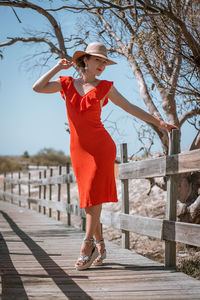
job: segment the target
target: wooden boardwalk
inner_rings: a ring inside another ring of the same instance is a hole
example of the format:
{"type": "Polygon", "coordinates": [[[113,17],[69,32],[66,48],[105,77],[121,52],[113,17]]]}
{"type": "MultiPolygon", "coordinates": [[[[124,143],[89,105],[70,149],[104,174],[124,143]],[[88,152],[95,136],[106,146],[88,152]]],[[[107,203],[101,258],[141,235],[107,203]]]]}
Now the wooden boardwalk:
{"type": "Polygon", "coordinates": [[[167,269],[158,263],[125,249],[121,249],[109,242],[106,242],[108,256],[103,267],[92,267],[88,270],[80,272],[74,269],[74,264],[79,253],[81,241],[83,237],[83,233],[72,227],[68,227],[60,222],[33,211],[13,205],[7,202],[0,201],[0,226],[1,230],[0,243],[0,252],[1,300],[20,300],[31,299],[29,300],[80,299],[88,300],[95,299],[118,299],[122,300],[127,299],[140,299],[144,300],[167,299],[189,300],[200,299],[200,282],[182,273],[167,269]]]}

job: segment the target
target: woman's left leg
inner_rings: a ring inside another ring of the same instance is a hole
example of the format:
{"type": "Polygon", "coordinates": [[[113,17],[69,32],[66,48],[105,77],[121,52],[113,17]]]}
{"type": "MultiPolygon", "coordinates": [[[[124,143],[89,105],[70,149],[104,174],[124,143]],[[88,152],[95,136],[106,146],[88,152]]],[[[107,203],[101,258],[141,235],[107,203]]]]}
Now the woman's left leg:
{"type": "Polygon", "coordinates": [[[106,252],[105,245],[102,233],[102,229],[100,221],[100,217],[97,225],[96,228],[94,235],[96,240],[96,246],[98,250],[99,255],[98,256],[95,260],[94,263],[94,265],[98,266],[103,264],[103,261],[106,257],[106,252]]]}
{"type": "Polygon", "coordinates": [[[98,255],[96,247],[94,247],[93,237],[94,237],[97,226],[100,221],[100,217],[102,206],[103,205],[99,205],[95,206],[87,207],[85,208],[86,218],[86,231],[84,240],[81,247],[80,257],[75,265],[78,270],[81,270],[90,266],[91,264],[97,256],[98,255]],[[84,260],[84,257],[87,257],[87,264],[84,260]]]}
{"type": "Polygon", "coordinates": [[[102,230],[100,221],[100,217],[96,226],[96,229],[94,233],[94,238],[95,236],[96,241],[98,241],[102,240],[103,236],[102,238],[102,230]]]}

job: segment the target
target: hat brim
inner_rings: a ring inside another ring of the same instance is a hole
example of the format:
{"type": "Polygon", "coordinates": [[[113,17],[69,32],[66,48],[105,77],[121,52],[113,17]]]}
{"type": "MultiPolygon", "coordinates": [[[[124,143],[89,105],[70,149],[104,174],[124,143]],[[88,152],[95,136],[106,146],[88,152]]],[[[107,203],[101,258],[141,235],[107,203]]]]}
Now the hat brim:
{"type": "Polygon", "coordinates": [[[77,59],[85,55],[89,55],[93,56],[100,57],[106,60],[107,64],[108,65],[112,65],[117,64],[117,63],[107,58],[105,55],[101,54],[94,54],[89,52],[81,51],[76,51],[73,56],[72,59],[73,62],[76,63],[77,59]]]}

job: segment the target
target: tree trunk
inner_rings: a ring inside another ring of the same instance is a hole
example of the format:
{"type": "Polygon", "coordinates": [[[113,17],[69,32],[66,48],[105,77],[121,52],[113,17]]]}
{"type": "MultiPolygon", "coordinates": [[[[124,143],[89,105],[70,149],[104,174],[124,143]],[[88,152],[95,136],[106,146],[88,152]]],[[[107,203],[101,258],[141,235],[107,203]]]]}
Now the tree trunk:
{"type": "MultiPolygon", "coordinates": [[[[200,224],[200,172],[196,172],[194,173],[184,174],[180,176],[179,180],[179,184],[178,191],[179,189],[178,215],[179,221],[200,224]]],[[[198,132],[189,150],[193,150],[200,149],[200,132],[198,132]]]]}

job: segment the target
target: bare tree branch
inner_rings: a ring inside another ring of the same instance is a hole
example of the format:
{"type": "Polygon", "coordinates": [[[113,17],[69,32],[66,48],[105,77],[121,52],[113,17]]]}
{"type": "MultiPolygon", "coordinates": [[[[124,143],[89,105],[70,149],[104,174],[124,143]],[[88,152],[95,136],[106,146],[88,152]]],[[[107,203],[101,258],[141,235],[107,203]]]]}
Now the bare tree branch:
{"type": "MultiPolygon", "coordinates": [[[[174,14],[172,10],[167,10],[167,9],[163,4],[163,8],[153,5],[150,4],[149,1],[143,0],[145,1],[139,0],[136,1],[142,5],[141,9],[145,11],[155,12],[159,12],[161,15],[165,16],[174,22],[175,22],[176,25],[178,25],[185,38],[188,47],[189,47],[193,54],[193,59],[196,65],[199,66],[200,66],[200,45],[195,39],[188,29],[187,28],[185,22],[181,20],[178,16],[174,14]]],[[[139,9],[139,7],[136,8],[139,9]]]]}
{"type": "Polygon", "coordinates": [[[32,9],[36,11],[40,14],[46,17],[52,26],[56,36],[57,40],[59,44],[60,50],[62,54],[62,57],[65,58],[67,57],[66,49],[65,47],[64,40],[61,29],[59,25],[53,16],[46,11],[46,10],[41,7],[34,4],[28,1],[0,1],[0,6],[7,6],[12,7],[27,8],[32,9]]]}
{"type": "Polygon", "coordinates": [[[39,38],[33,37],[29,38],[17,37],[13,38],[9,37],[7,38],[11,41],[5,42],[0,44],[0,47],[9,46],[14,44],[18,42],[22,42],[27,43],[31,42],[38,43],[43,43],[48,44],[49,48],[50,46],[50,50],[52,53],[56,53],[59,56],[61,57],[62,54],[60,50],[56,47],[55,46],[52,42],[45,38],[39,38]]]}
{"type": "Polygon", "coordinates": [[[197,115],[200,115],[200,108],[195,108],[197,109],[194,109],[188,112],[186,112],[179,118],[179,122],[180,126],[181,127],[185,121],[197,115]]]}

